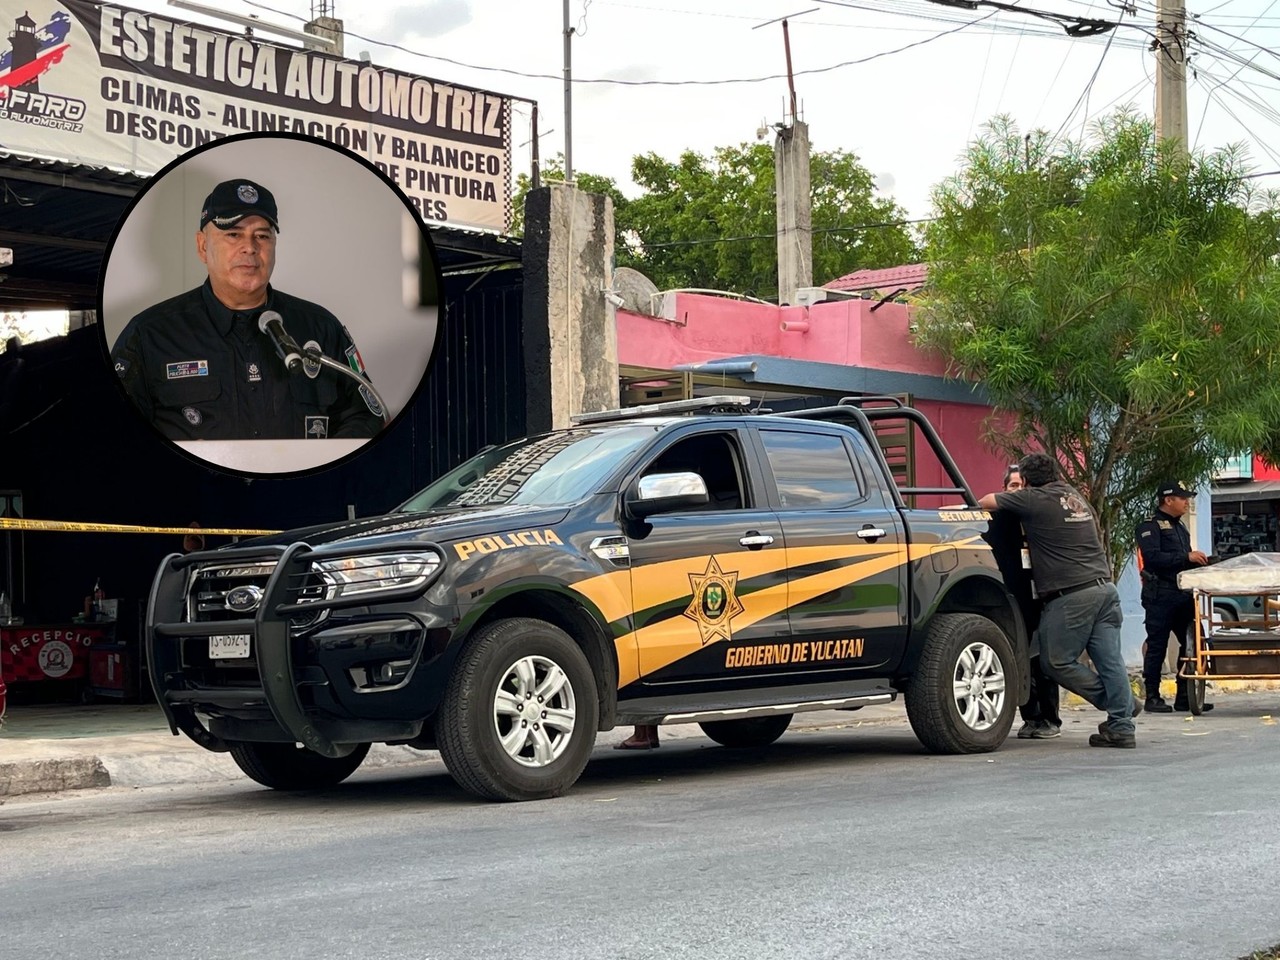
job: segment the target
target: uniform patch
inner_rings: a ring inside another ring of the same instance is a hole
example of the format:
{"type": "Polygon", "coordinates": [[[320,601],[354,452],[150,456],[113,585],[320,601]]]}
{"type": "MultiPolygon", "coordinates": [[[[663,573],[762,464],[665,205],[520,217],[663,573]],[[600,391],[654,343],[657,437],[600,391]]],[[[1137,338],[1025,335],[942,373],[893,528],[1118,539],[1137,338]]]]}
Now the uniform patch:
{"type": "Polygon", "coordinates": [[[1169,521],[1159,520],[1158,519],[1157,524],[1160,529],[1167,530],[1172,530],[1172,525],[1169,521]]]}
{"type": "Polygon", "coordinates": [[[318,353],[323,353],[320,346],[316,340],[309,340],[304,345],[303,370],[306,376],[311,379],[315,379],[319,374],[322,364],[318,361],[310,359],[305,355],[307,351],[313,350],[318,353]]]}
{"type": "Polygon", "coordinates": [[[1145,538],[1150,537],[1153,533],[1149,530],[1145,530],[1140,533],[1140,537],[1145,538]]]}
{"type": "Polygon", "coordinates": [[[115,360],[114,369],[119,377],[124,378],[127,374],[131,365],[129,361],[124,359],[115,360]]]}
{"type": "Polygon", "coordinates": [[[193,360],[170,363],[166,365],[166,375],[169,380],[209,375],[208,360],[193,360]]]}
{"type": "Polygon", "coordinates": [[[371,389],[366,386],[360,386],[359,392],[367,407],[374,416],[381,418],[384,416],[384,409],[381,403],[379,403],[371,389]]]}
{"type": "Polygon", "coordinates": [[[188,406],[183,408],[182,412],[185,419],[194,426],[198,426],[202,422],[203,418],[201,412],[192,407],[188,406]]]}
{"type": "Polygon", "coordinates": [[[237,195],[240,200],[247,204],[251,204],[256,203],[259,198],[258,192],[252,185],[246,184],[242,184],[237,187],[237,195]]]}
{"type": "Polygon", "coordinates": [[[306,438],[311,439],[322,439],[327,438],[329,416],[306,416],[304,419],[304,429],[306,438]]]}
{"type": "Polygon", "coordinates": [[[345,349],[344,354],[351,368],[357,373],[362,376],[366,376],[365,368],[361,357],[357,348],[353,342],[345,349]]]}
{"type": "Polygon", "coordinates": [[[732,639],[731,619],[745,611],[743,605],[736,596],[738,572],[723,572],[714,556],[709,559],[706,571],[702,574],[688,574],[692,590],[692,599],[682,615],[696,622],[703,645],[717,638],[727,641],[732,639]]]}
{"type": "MultiPolygon", "coordinates": [[[[353,341],[344,353],[351,368],[363,378],[369,379],[358,350],[353,341]]],[[[371,414],[380,418],[384,417],[384,408],[377,400],[372,390],[362,385],[359,389],[360,394],[371,414]]]]}
{"type": "Polygon", "coordinates": [[[259,366],[254,362],[248,362],[247,367],[247,376],[248,382],[259,382],[262,378],[259,366]]]}

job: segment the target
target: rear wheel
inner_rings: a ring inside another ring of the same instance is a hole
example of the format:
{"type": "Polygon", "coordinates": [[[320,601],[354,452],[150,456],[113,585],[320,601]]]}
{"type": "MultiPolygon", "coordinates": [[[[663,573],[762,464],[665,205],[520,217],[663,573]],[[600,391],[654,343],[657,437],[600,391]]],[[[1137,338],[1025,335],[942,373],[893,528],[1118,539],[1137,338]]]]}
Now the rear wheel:
{"type": "Polygon", "coordinates": [[[1191,714],[1197,716],[1202,715],[1204,709],[1206,690],[1206,680],[1187,679],[1185,682],[1187,686],[1188,707],[1191,714]]]}
{"type": "Polygon", "coordinates": [[[1017,705],[1009,689],[1016,677],[1014,651],[1002,630],[988,618],[974,614],[939,614],[933,618],[918,666],[905,694],[909,722],[920,741],[932,752],[950,754],[989,752],[997,748],[1007,737],[1017,705]]]}
{"type": "Polygon", "coordinates": [[[295,744],[281,743],[238,743],[231,747],[230,754],[233,760],[248,777],[265,786],[282,791],[317,789],[335,786],[351,775],[360,765],[369,751],[370,744],[358,744],[350,754],[339,758],[330,758],[295,744]]]}
{"type": "Polygon", "coordinates": [[[702,722],[698,725],[708,737],[717,743],[730,748],[756,748],[766,746],[776,741],[787,729],[793,718],[792,714],[776,715],[735,720],[702,722]]]}
{"type": "Polygon", "coordinates": [[[507,801],[541,799],[560,795],[578,780],[592,752],[598,723],[598,705],[595,679],[584,653],[564,631],[542,620],[519,618],[495,622],[481,630],[461,652],[446,690],[435,732],[440,753],[452,776],[464,789],[483,798],[507,801]]]}

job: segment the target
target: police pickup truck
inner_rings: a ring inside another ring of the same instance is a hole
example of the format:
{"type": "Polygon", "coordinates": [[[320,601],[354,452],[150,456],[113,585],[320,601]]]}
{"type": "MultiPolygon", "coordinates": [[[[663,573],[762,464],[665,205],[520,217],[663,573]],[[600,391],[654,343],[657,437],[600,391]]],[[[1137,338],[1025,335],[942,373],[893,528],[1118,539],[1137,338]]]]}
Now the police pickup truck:
{"type": "Polygon", "coordinates": [[[281,790],[329,787],[355,772],[374,742],[438,749],[450,773],[467,792],[498,801],[558,796],[577,781],[599,733],[621,724],[698,723],[709,738],[727,747],[763,747],[780,737],[797,711],[859,708],[904,697],[911,726],[928,750],[949,754],[994,751],[1005,739],[1028,684],[1026,629],[984,534],[989,521],[924,416],[912,408],[850,399],[831,407],[784,414],[752,414],[747,397],[715,397],[581,416],[572,427],[484,450],[387,515],[288,532],[221,549],[166,557],[152,583],[145,643],[150,677],[170,726],[211,751],[227,751],[249,778],[281,790]],[[875,431],[887,417],[907,423],[932,446],[951,485],[923,487],[895,483],[875,431]],[[922,497],[952,504],[928,509],[909,506],[922,497]]]}

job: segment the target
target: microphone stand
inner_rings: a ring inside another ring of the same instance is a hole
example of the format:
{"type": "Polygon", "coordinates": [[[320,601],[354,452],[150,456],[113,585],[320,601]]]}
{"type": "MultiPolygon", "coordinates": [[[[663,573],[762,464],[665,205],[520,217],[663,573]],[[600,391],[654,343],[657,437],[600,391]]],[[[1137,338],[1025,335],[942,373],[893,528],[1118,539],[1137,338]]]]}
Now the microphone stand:
{"type": "Polygon", "coordinates": [[[347,365],[334,361],[317,349],[309,346],[300,349],[304,358],[336,370],[353,379],[362,387],[366,388],[370,391],[381,408],[384,426],[390,423],[390,416],[388,407],[370,381],[364,379],[347,365]]]}

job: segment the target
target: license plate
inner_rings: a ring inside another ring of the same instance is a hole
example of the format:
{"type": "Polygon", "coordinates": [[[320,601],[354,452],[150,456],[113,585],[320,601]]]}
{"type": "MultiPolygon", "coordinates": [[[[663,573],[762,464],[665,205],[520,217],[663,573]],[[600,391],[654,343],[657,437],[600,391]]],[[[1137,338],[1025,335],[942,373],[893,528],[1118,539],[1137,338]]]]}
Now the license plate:
{"type": "Polygon", "coordinates": [[[250,635],[225,635],[209,637],[209,656],[211,660],[230,659],[241,659],[250,657],[250,635]]]}

